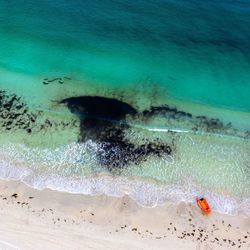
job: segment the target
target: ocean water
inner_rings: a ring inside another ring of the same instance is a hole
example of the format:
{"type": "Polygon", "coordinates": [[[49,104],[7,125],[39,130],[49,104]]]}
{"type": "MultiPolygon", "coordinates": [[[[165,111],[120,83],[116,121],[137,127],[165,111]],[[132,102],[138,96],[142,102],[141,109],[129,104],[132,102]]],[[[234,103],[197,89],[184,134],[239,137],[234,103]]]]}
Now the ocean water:
{"type": "Polygon", "coordinates": [[[243,213],[250,215],[250,30],[250,1],[152,0],[147,1],[135,0],[111,1],[88,0],[82,1],[50,0],[24,1],[2,0],[0,6],[0,176],[4,179],[19,179],[32,186],[40,189],[48,187],[53,189],[94,195],[103,193],[115,196],[128,195],[142,205],[147,206],[161,205],[168,201],[175,202],[195,202],[196,196],[206,196],[215,211],[232,214],[243,213]]]}

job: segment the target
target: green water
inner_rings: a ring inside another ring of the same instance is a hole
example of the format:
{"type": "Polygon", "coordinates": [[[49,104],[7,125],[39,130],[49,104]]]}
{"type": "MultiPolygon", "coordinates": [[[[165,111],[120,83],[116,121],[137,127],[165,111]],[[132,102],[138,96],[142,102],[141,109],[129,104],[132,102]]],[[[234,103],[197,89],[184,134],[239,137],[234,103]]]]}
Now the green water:
{"type": "MultiPolygon", "coordinates": [[[[166,98],[171,97],[183,100],[244,111],[250,111],[250,102],[248,101],[250,76],[249,71],[249,54],[248,39],[249,13],[247,4],[242,12],[237,8],[233,11],[228,3],[222,4],[216,3],[208,4],[192,2],[186,3],[181,1],[173,2],[153,2],[143,3],[139,0],[134,3],[124,2],[111,3],[98,1],[70,4],[65,1],[47,2],[40,1],[35,4],[31,1],[20,4],[11,1],[2,3],[0,10],[2,22],[0,28],[0,40],[1,62],[2,68],[38,77],[65,75],[73,76],[75,80],[87,81],[105,88],[123,87],[134,86],[146,82],[150,82],[160,89],[161,97],[166,98]]],[[[15,83],[19,85],[25,83],[15,83]]]]}
{"type": "MultiPolygon", "coordinates": [[[[129,194],[142,204],[147,205],[159,204],[176,197],[180,200],[192,201],[192,197],[199,194],[207,194],[218,211],[231,213],[235,213],[238,205],[249,197],[250,185],[249,181],[250,155],[249,135],[250,125],[250,53],[249,40],[250,10],[249,3],[244,1],[233,3],[226,1],[140,1],[76,1],[72,3],[62,0],[48,1],[17,1],[10,0],[0,2],[0,88],[7,95],[15,94],[27,108],[27,114],[35,114],[37,118],[30,133],[13,123],[10,129],[6,129],[5,122],[12,117],[4,117],[7,111],[1,106],[0,128],[1,132],[0,141],[1,177],[21,179],[27,183],[39,188],[49,187],[66,191],[92,194],[101,192],[114,195],[129,194]],[[79,117],[71,113],[60,101],[66,98],[85,95],[100,96],[118,99],[133,106],[140,114],[135,117],[127,117],[126,122],[131,126],[126,132],[126,139],[140,146],[145,140],[174,145],[174,155],[168,158],[151,157],[138,165],[131,165],[115,173],[110,173],[98,163],[95,154],[98,143],[92,142],[78,143],[80,126],[79,117]],[[190,113],[193,117],[167,115],[157,114],[146,120],[141,113],[153,106],[165,105],[183,112],[190,113]],[[197,116],[204,116],[208,119],[218,119],[224,125],[212,127],[201,121],[197,116]],[[221,199],[225,199],[225,204],[221,207],[216,203],[221,199]],[[112,183],[116,183],[117,188],[111,193],[112,183]],[[149,197],[143,197],[146,189],[149,197]],[[53,125],[46,125],[46,119],[53,125]],[[52,81],[48,84],[43,84],[48,80],[52,81]]],[[[31,119],[29,115],[24,118],[31,119]]]]}

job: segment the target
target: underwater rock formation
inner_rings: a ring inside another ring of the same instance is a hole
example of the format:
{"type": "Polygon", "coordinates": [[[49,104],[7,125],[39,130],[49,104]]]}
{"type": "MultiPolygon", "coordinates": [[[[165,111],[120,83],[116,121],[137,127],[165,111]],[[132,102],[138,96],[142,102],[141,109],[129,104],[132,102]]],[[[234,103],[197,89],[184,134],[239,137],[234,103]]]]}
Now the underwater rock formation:
{"type": "Polygon", "coordinates": [[[66,103],[71,112],[82,115],[87,115],[85,116],[92,117],[101,118],[107,120],[117,120],[115,121],[121,120],[126,118],[126,115],[130,114],[131,115],[135,115],[137,112],[133,107],[126,103],[115,99],[97,96],[81,96],[79,97],[73,97],[62,100],[61,103],[66,103]]]}
{"type": "Polygon", "coordinates": [[[172,152],[171,146],[157,143],[149,143],[141,145],[136,145],[128,141],[125,137],[125,133],[129,126],[126,122],[126,115],[136,116],[137,112],[133,107],[128,104],[115,99],[96,96],[81,96],[79,97],[73,97],[62,100],[61,103],[66,104],[71,111],[80,117],[80,136],[79,141],[84,142],[88,140],[92,140],[98,142],[99,146],[97,157],[101,164],[107,167],[110,171],[128,166],[131,163],[138,164],[143,161],[147,160],[148,156],[156,156],[160,157],[166,155],[170,155],[172,152]]]}
{"type": "Polygon", "coordinates": [[[0,125],[3,129],[8,130],[19,129],[24,130],[28,133],[31,133],[35,123],[36,123],[37,115],[33,113],[28,112],[28,108],[27,108],[26,104],[21,101],[21,98],[14,94],[7,94],[6,91],[0,90],[0,125]]]}
{"type": "Polygon", "coordinates": [[[76,120],[66,121],[62,121],[60,122],[51,120],[45,116],[43,111],[31,111],[30,109],[21,97],[15,94],[6,92],[5,90],[0,90],[0,129],[4,131],[8,131],[12,132],[17,130],[27,132],[25,133],[31,134],[34,132],[42,131],[46,131],[53,128],[58,127],[56,128],[62,130],[68,127],[77,127],[76,120]]]}
{"type": "Polygon", "coordinates": [[[236,133],[237,131],[233,128],[231,123],[225,124],[221,121],[219,119],[211,118],[204,116],[195,116],[189,113],[182,111],[181,111],[176,108],[169,107],[168,105],[163,105],[161,106],[153,106],[146,110],[145,110],[141,113],[141,117],[144,121],[154,117],[158,116],[162,117],[166,119],[166,126],[169,122],[169,124],[173,124],[173,120],[176,125],[179,122],[185,121],[186,130],[187,129],[191,129],[189,130],[195,131],[212,132],[219,133],[223,131],[223,133],[228,134],[236,133]]]}

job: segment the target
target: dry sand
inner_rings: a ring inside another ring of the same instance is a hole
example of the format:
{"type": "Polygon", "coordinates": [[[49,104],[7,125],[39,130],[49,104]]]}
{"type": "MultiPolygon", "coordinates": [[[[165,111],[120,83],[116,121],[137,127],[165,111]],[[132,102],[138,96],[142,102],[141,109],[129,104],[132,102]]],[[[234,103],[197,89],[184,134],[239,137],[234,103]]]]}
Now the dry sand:
{"type": "Polygon", "coordinates": [[[38,191],[19,182],[9,181],[0,181],[0,249],[50,250],[61,249],[73,250],[78,249],[123,250],[156,250],[165,249],[169,250],[194,249],[206,250],[215,249],[250,249],[250,218],[227,216],[213,213],[208,217],[201,214],[199,209],[189,204],[182,203],[178,205],[167,204],[161,207],[151,208],[143,208],[126,196],[121,198],[108,197],[103,195],[94,197],[90,196],[71,194],[48,190],[38,191]]]}

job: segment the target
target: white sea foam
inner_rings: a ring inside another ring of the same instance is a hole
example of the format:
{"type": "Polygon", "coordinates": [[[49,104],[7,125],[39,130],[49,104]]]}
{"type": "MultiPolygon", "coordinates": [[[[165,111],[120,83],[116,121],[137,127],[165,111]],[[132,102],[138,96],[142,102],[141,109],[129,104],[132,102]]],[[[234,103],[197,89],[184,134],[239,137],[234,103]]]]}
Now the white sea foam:
{"type": "Polygon", "coordinates": [[[206,196],[214,211],[234,215],[241,213],[250,216],[250,203],[248,173],[248,145],[239,141],[233,143],[229,137],[220,143],[214,143],[215,138],[206,137],[206,139],[188,134],[183,137],[179,135],[175,137],[175,155],[165,159],[153,158],[137,166],[129,166],[118,175],[111,174],[102,166],[98,162],[95,156],[98,145],[90,141],[81,144],[73,143],[52,149],[35,148],[19,144],[4,144],[0,146],[0,178],[7,180],[20,180],[28,185],[40,190],[46,188],[73,193],[93,195],[105,194],[111,196],[121,197],[126,194],[143,206],[152,207],[165,204],[167,202],[195,202],[195,197],[206,196]]]}
{"type": "Polygon", "coordinates": [[[226,214],[235,215],[239,213],[250,216],[250,197],[241,200],[214,192],[204,192],[203,190],[199,190],[198,186],[193,185],[189,187],[170,185],[162,185],[152,182],[140,179],[117,176],[105,175],[94,176],[86,178],[84,177],[68,177],[57,175],[36,174],[36,172],[26,168],[15,167],[5,162],[1,161],[0,170],[0,177],[6,180],[20,180],[24,183],[34,188],[41,190],[48,188],[54,190],[78,194],[95,195],[105,194],[109,196],[120,197],[127,195],[141,205],[145,207],[150,207],[161,206],[168,202],[174,203],[178,203],[182,201],[190,203],[194,203],[196,197],[203,196],[207,197],[214,212],[215,211],[226,214]]]}

